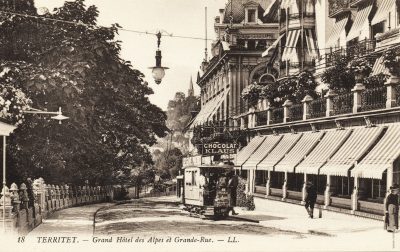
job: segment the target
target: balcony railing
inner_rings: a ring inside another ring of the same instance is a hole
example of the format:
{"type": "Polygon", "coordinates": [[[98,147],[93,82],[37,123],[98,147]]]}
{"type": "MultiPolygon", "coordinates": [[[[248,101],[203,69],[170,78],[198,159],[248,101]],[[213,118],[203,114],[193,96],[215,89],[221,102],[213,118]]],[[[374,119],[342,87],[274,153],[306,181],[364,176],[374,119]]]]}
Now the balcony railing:
{"type": "Polygon", "coordinates": [[[276,124],[281,123],[283,122],[284,112],[283,108],[276,108],[271,111],[271,120],[270,124],[276,124]]]}
{"type": "Polygon", "coordinates": [[[320,99],[313,100],[310,104],[310,117],[313,118],[317,118],[324,117],[326,114],[326,98],[318,98],[320,99]]]}
{"type": "Polygon", "coordinates": [[[303,104],[296,104],[290,107],[290,120],[293,121],[298,121],[303,119],[303,104]]]}
{"type": "Polygon", "coordinates": [[[267,114],[268,116],[268,111],[262,111],[255,113],[257,114],[256,119],[257,117],[257,126],[260,126],[267,125],[267,121],[268,119],[267,114]]]}
{"type": "Polygon", "coordinates": [[[376,47],[376,40],[370,40],[366,39],[361,41],[360,41],[346,48],[331,48],[329,54],[328,52],[325,56],[327,65],[330,66],[332,62],[333,62],[339,57],[346,56],[350,58],[353,58],[358,56],[362,56],[374,51],[376,47]]]}
{"type": "Polygon", "coordinates": [[[383,87],[379,87],[365,90],[361,95],[361,111],[367,111],[385,108],[386,104],[386,99],[387,93],[386,95],[387,90],[385,86],[381,86],[383,87]]]}
{"type": "Polygon", "coordinates": [[[350,4],[352,0],[328,0],[329,2],[329,15],[331,15],[338,12],[343,9],[346,9],[350,7],[350,4]]]}
{"type": "Polygon", "coordinates": [[[338,115],[350,113],[352,112],[354,96],[353,93],[349,93],[347,94],[341,95],[333,97],[333,110],[332,114],[334,115],[338,115]]]}

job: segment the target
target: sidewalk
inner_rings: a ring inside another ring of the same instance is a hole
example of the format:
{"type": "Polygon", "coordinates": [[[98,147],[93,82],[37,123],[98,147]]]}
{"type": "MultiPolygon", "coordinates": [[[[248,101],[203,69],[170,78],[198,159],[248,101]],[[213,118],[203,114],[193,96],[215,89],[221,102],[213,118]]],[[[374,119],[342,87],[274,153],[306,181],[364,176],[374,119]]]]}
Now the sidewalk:
{"type": "MultiPolygon", "coordinates": [[[[241,217],[259,220],[260,225],[277,228],[283,230],[299,232],[307,236],[306,243],[310,245],[308,250],[312,250],[351,251],[391,251],[393,244],[393,234],[386,232],[383,228],[383,221],[376,220],[353,216],[324,210],[322,210],[322,218],[318,218],[318,209],[314,209],[314,219],[309,218],[304,206],[259,198],[254,198],[256,207],[255,211],[246,211],[238,208],[238,212],[241,217]],[[316,233],[318,236],[311,236],[316,233]]],[[[395,234],[395,251],[400,250],[400,233],[395,234]]],[[[298,245],[301,251],[304,244],[290,241],[289,243],[298,245]]],[[[282,244],[281,250],[290,246],[282,244]]]]}

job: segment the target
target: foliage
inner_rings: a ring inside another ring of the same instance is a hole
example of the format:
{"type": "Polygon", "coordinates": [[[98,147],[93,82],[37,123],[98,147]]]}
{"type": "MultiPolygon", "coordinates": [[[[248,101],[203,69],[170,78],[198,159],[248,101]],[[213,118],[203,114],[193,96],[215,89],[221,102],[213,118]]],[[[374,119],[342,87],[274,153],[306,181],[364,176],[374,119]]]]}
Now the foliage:
{"type": "Polygon", "coordinates": [[[395,48],[396,49],[391,49],[384,52],[383,57],[383,62],[386,68],[389,69],[389,72],[394,75],[396,76],[400,76],[400,56],[399,49],[395,48]]]}
{"type": "Polygon", "coordinates": [[[26,175],[36,177],[40,176],[45,177],[48,183],[73,182],[78,183],[88,179],[91,184],[110,183],[112,179],[122,181],[139,179],[153,161],[147,147],[156,143],[158,137],[164,137],[167,129],[165,123],[166,115],[161,109],[150,103],[148,98],[153,92],[143,80],[143,74],[132,68],[131,63],[120,58],[121,44],[115,38],[119,28],[116,23],[109,28],[97,27],[98,9],[94,6],[86,7],[83,0],[69,1],[45,17],[80,23],[80,25],[31,18],[5,14],[0,17],[0,31],[4,34],[2,42],[6,49],[2,52],[0,72],[8,71],[6,75],[0,76],[0,83],[19,89],[32,100],[32,107],[43,110],[56,111],[60,106],[70,119],[61,125],[45,116],[26,115],[25,120],[10,138],[8,159],[14,179],[26,175]],[[11,34],[17,34],[18,38],[14,38],[11,34]]]}
{"type": "Polygon", "coordinates": [[[179,148],[171,148],[173,149],[168,149],[162,152],[161,151],[157,151],[153,152],[153,155],[155,163],[154,165],[155,169],[155,173],[160,176],[163,180],[170,179],[176,177],[179,173],[181,171],[182,165],[183,154],[179,148]]]}
{"type": "Polygon", "coordinates": [[[269,85],[264,86],[262,90],[261,96],[267,98],[270,102],[272,107],[281,107],[284,101],[288,99],[295,103],[301,103],[302,99],[307,95],[311,95],[312,97],[316,97],[316,93],[315,91],[317,84],[312,74],[308,71],[304,71],[296,77],[292,77],[286,78],[269,85]]]}
{"type": "Polygon", "coordinates": [[[244,207],[248,210],[252,210],[251,211],[255,209],[254,199],[252,195],[247,195],[245,192],[246,184],[246,180],[242,178],[239,177],[239,181],[237,189],[237,206],[240,207],[244,207]]]}
{"type": "Polygon", "coordinates": [[[382,87],[386,81],[390,76],[382,73],[379,73],[381,74],[370,76],[369,76],[363,79],[363,83],[367,89],[379,87],[382,87]]]}
{"type": "Polygon", "coordinates": [[[243,100],[247,101],[249,107],[256,106],[260,97],[261,92],[262,90],[262,86],[258,84],[254,83],[249,85],[242,90],[241,97],[243,100]]]}
{"type": "Polygon", "coordinates": [[[171,141],[185,153],[183,154],[188,154],[189,150],[189,140],[185,133],[186,126],[188,125],[193,116],[196,112],[200,111],[200,98],[197,96],[191,96],[185,97],[185,94],[181,92],[177,92],[174,99],[169,101],[168,105],[167,114],[167,125],[169,129],[173,130],[172,138],[168,136],[160,142],[167,142],[167,145],[172,143],[168,143],[171,141]]]}
{"type": "Polygon", "coordinates": [[[342,55],[335,57],[331,67],[329,67],[323,72],[321,76],[321,80],[328,85],[329,89],[333,90],[340,94],[348,92],[354,87],[355,83],[355,78],[353,72],[349,71],[348,68],[349,59],[345,56],[342,55]]]}
{"type": "Polygon", "coordinates": [[[370,60],[366,58],[362,57],[364,58],[356,58],[350,61],[348,65],[348,69],[347,70],[349,74],[353,74],[357,79],[357,76],[363,78],[361,77],[366,77],[370,75],[373,66],[370,60]]]}

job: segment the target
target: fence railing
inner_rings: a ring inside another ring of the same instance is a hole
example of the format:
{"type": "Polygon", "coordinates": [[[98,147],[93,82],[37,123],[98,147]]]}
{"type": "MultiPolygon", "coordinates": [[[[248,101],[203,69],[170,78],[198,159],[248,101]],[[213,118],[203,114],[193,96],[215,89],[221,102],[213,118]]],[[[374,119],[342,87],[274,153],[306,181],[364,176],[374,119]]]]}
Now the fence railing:
{"type": "Polygon", "coordinates": [[[256,118],[257,118],[256,122],[257,124],[255,125],[260,126],[267,125],[268,115],[268,111],[261,111],[256,113],[257,114],[256,118]]]}
{"type": "Polygon", "coordinates": [[[298,121],[303,119],[303,104],[296,104],[290,107],[290,120],[293,121],[298,121]]]}
{"type": "Polygon", "coordinates": [[[313,118],[317,118],[324,117],[326,114],[326,98],[319,98],[315,100],[313,100],[310,104],[310,117],[313,118]]]}
{"type": "Polygon", "coordinates": [[[271,122],[269,123],[274,124],[281,123],[283,122],[284,114],[284,109],[282,108],[276,108],[271,111],[271,122]]]}
{"type": "Polygon", "coordinates": [[[339,115],[344,114],[351,113],[353,108],[353,103],[354,97],[353,93],[347,93],[349,94],[339,95],[332,98],[333,104],[333,109],[332,114],[335,115],[339,115]]]}
{"type": "Polygon", "coordinates": [[[385,108],[386,104],[387,88],[384,86],[381,87],[373,88],[365,90],[361,95],[361,111],[366,111],[385,108]]]}

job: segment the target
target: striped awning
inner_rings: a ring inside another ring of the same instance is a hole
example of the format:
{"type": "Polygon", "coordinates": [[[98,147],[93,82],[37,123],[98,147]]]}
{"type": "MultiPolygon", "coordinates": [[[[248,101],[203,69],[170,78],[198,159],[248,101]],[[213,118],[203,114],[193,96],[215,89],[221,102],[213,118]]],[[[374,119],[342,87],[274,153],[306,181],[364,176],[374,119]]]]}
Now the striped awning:
{"type": "Polygon", "coordinates": [[[369,22],[368,17],[371,12],[373,6],[373,2],[369,1],[366,5],[364,5],[358,9],[357,13],[352,26],[346,38],[347,41],[357,38],[360,34],[364,25],[364,24],[369,22]]]}
{"type": "Polygon", "coordinates": [[[352,171],[351,169],[351,176],[355,177],[356,176],[360,178],[365,178],[382,179],[382,173],[386,170],[392,168],[394,162],[400,155],[400,125],[390,125],[382,138],[366,156],[362,160],[359,164],[358,163],[352,171]]]}
{"type": "Polygon", "coordinates": [[[264,159],[274,148],[279,142],[283,136],[281,135],[275,136],[277,135],[268,135],[264,141],[258,148],[248,159],[242,166],[242,169],[247,170],[255,170],[258,163],[264,159]]]}
{"type": "Polygon", "coordinates": [[[373,127],[371,128],[361,128],[355,129],[348,139],[338,151],[320,170],[320,174],[328,175],[341,176],[348,176],[348,170],[354,166],[361,158],[368,151],[378,138],[383,131],[383,127],[373,127]]]}
{"type": "Polygon", "coordinates": [[[229,89],[227,89],[222,92],[213,98],[204,105],[199,112],[191,125],[191,127],[192,127],[203,124],[209,120],[216,112],[219,108],[227,95],[228,95],[229,91],[229,89]]]}
{"type": "Polygon", "coordinates": [[[275,164],[276,164],[284,157],[287,152],[289,152],[298,141],[301,138],[302,134],[285,134],[282,139],[276,147],[272,150],[268,156],[257,165],[257,170],[268,170],[272,171],[274,168],[275,164]]]}
{"type": "Polygon", "coordinates": [[[287,38],[285,46],[282,57],[282,61],[286,61],[290,60],[293,61],[297,56],[296,47],[299,37],[301,31],[299,30],[292,30],[288,32],[287,38]]]}
{"type": "Polygon", "coordinates": [[[262,57],[266,57],[268,55],[269,51],[276,48],[282,38],[285,34],[281,34],[283,35],[279,36],[279,38],[272,43],[262,54],[262,57]]]}
{"type": "Polygon", "coordinates": [[[351,130],[331,130],[333,131],[328,131],[319,143],[309,155],[305,158],[303,162],[298,165],[295,170],[296,174],[297,173],[318,174],[319,168],[327,162],[329,158],[333,156],[346,140],[349,136],[351,134],[351,130]]]}
{"type": "Polygon", "coordinates": [[[381,57],[377,58],[372,69],[372,73],[371,74],[372,76],[381,74],[390,75],[389,71],[385,66],[383,62],[384,61],[383,56],[379,56],[381,57]]]}
{"type": "Polygon", "coordinates": [[[249,142],[247,146],[243,147],[238,153],[236,156],[235,161],[235,166],[240,167],[247,161],[247,160],[256,150],[262,143],[266,138],[266,136],[256,136],[249,142]]]}
{"type": "Polygon", "coordinates": [[[295,168],[312,150],[318,143],[325,133],[326,132],[313,132],[311,133],[304,133],[303,135],[293,148],[285,156],[275,167],[275,171],[284,172],[288,172],[293,173],[295,168]]]}
{"type": "Polygon", "coordinates": [[[326,43],[326,47],[335,47],[339,38],[341,33],[342,33],[345,28],[346,25],[349,20],[349,16],[351,15],[345,15],[338,19],[337,19],[331,30],[330,34],[326,43]]]}
{"type": "Polygon", "coordinates": [[[306,29],[305,32],[305,34],[307,46],[309,56],[313,59],[318,59],[318,52],[316,44],[316,41],[314,31],[310,29],[306,29]]]}
{"type": "MultiPolygon", "coordinates": [[[[378,7],[377,11],[373,18],[371,22],[371,25],[374,25],[384,21],[389,17],[390,8],[391,9],[392,9],[396,3],[396,0],[382,0],[378,6],[378,7]]],[[[392,15],[392,19],[394,19],[395,15],[395,13],[390,13],[392,15]]]]}

